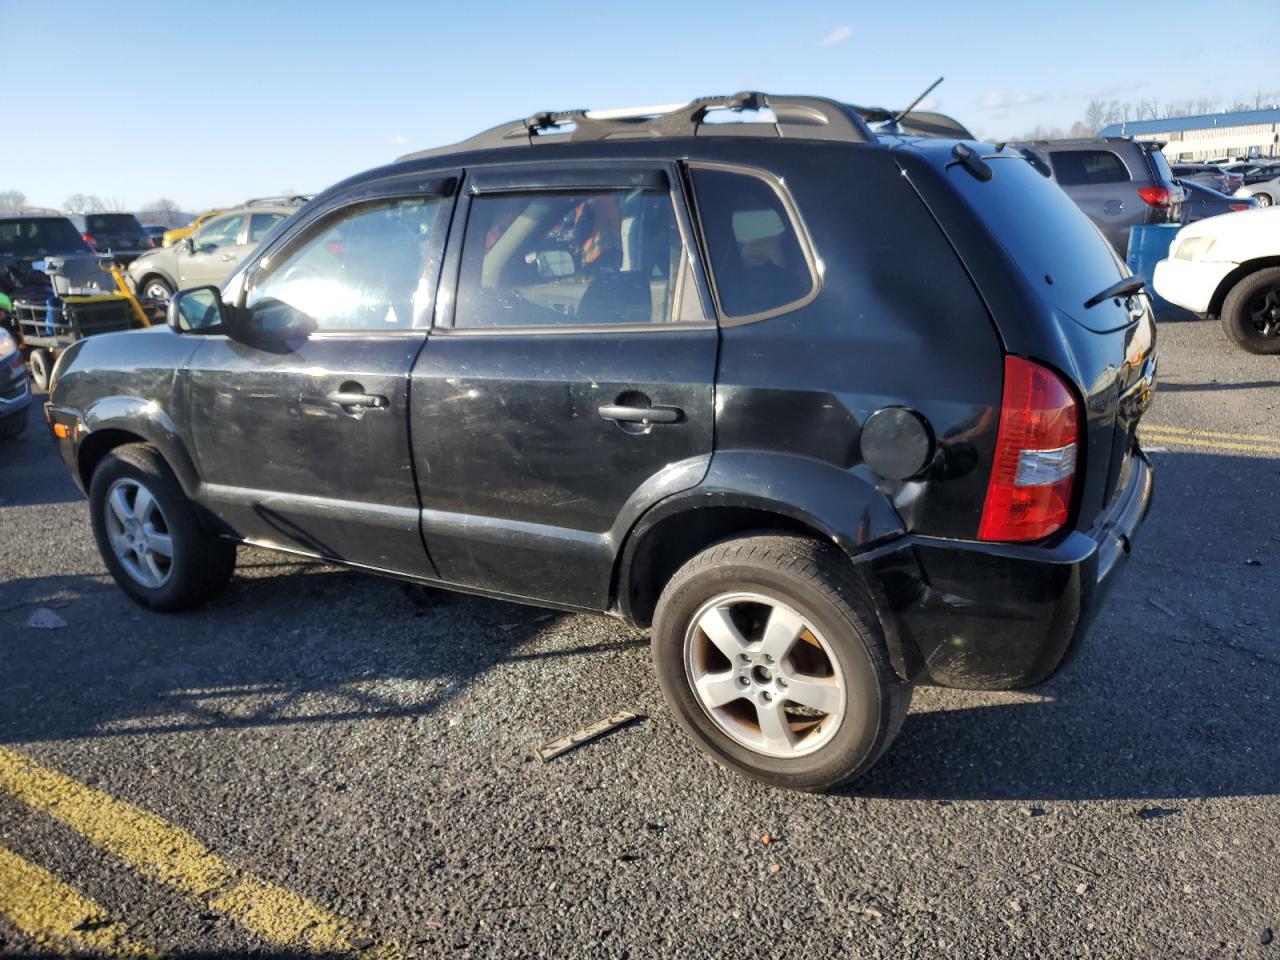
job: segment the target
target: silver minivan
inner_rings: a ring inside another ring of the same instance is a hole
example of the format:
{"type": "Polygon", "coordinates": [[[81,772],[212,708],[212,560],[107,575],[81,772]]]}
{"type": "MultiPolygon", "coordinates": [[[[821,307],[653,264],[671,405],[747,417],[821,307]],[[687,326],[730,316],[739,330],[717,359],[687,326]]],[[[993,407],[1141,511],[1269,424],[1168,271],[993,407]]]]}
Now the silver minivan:
{"type": "Polygon", "coordinates": [[[1098,227],[1123,258],[1127,255],[1130,228],[1139,225],[1181,222],[1181,208],[1186,197],[1161,150],[1163,143],[1115,137],[1036,141],[1014,145],[1032,149],[1047,164],[1053,178],[1098,227]]]}

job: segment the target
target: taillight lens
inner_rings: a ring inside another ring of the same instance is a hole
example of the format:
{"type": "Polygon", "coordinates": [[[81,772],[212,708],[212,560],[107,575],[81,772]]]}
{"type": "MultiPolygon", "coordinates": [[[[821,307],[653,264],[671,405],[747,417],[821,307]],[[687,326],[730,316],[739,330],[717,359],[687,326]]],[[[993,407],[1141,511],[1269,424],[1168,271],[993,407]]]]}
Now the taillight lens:
{"type": "Polygon", "coordinates": [[[978,536],[983,541],[1029,541],[1041,539],[1060,529],[1068,521],[1076,472],[1079,434],[1079,408],[1069,387],[1052,371],[1030,361],[1010,356],[1005,358],[1003,392],[995,458],[983,509],[978,536]]]}
{"type": "Polygon", "coordinates": [[[1146,186],[1138,189],[1139,197],[1150,206],[1160,208],[1168,208],[1171,203],[1171,193],[1166,187],[1146,186]]]}
{"type": "Polygon", "coordinates": [[[97,247],[92,235],[86,232],[82,236],[83,241],[89,246],[89,248],[95,252],[97,251],[97,247]]]}
{"type": "Polygon", "coordinates": [[[1228,204],[1232,211],[1243,211],[1251,209],[1250,204],[1237,203],[1228,204]]]}

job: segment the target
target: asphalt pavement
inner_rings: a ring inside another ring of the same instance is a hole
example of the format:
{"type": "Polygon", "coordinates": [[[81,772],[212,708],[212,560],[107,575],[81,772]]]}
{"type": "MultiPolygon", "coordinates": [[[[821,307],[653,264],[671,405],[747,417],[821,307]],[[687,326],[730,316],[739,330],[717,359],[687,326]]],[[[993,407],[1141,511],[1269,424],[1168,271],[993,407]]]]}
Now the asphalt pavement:
{"type": "Polygon", "coordinates": [[[1007,694],[918,689],[900,740],[866,778],[831,795],[807,796],[751,784],[705,761],[665,709],[649,665],[646,636],[617,622],[435,592],[246,549],[230,590],[207,609],[183,615],[154,615],[131,604],[106,576],[89,531],[86,506],[58,461],[35,409],[23,439],[0,447],[0,956],[73,952],[147,955],[582,957],[1278,957],[1280,931],[1280,358],[1251,357],[1227,343],[1215,323],[1169,322],[1160,327],[1161,383],[1142,435],[1157,468],[1156,504],[1128,565],[1078,658],[1041,688],[1007,694]],[[646,718],[541,764],[535,747],[622,709],[646,718]]]}

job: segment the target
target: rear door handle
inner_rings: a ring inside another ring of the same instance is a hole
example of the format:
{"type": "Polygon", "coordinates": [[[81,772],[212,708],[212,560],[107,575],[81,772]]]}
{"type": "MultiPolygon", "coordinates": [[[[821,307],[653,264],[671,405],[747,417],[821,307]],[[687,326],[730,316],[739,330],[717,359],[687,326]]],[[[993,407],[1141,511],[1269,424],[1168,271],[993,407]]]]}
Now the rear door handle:
{"type": "Polygon", "coordinates": [[[384,408],[388,406],[388,400],[386,396],[368,394],[359,392],[343,391],[337,391],[327,394],[326,400],[341,407],[355,407],[384,408]]]}
{"type": "Polygon", "coordinates": [[[667,424],[679,422],[684,414],[679,408],[667,406],[642,407],[613,404],[605,404],[598,407],[598,413],[602,418],[619,422],[646,424],[667,424]]]}

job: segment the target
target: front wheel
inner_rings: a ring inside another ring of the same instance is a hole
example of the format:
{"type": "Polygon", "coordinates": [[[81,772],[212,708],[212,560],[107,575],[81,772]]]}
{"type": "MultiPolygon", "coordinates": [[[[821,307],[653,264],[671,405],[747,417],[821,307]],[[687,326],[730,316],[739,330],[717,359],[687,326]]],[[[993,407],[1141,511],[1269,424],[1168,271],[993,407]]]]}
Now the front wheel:
{"type": "Polygon", "coordinates": [[[911,688],[893,672],[879,623],[848,560],[837,548],[800,537],[762,535],[737,538],[706,549],[679,569],[661,594],[652,630],[652,653],[660,685],[680,724],[713,759],[751,778],[777,786],[811,791],[822,790],[863,773],[883,754],[898,732],[909,707],[911,688]]]}
{"type": "Polygon", "coordinates": [[[33,348],[29,354],[28,363],[30,374],[34,385],[40,391],[47,391],[50,384],[54,362],[53,357],[46,348],[33,348]]]}
{"type": "Polygon", "coordinates": [[[1257,354],[1280,354],[1280,266],[1255,271],[1238,281],[1225,298],[1221,313],[1221,322],[1227,335],[1246,351],[1257,354]]]}
{"type": "Polygon", "coordinates": [[[119,586],[136,602],[153,610],[169,612],[193,608],[212,598],[226,586],[235,565],[235,544],[205,532],[195,506],[186,496],[173,473],[156,449],[146,444],[128,444],[112,450],[95,468],[89,493],[92,526],[101,557],[119,586]]]}
{"type": "Polygon", "coordinates": [[[143,298],[153,300],[167,305],[173,294],[174,288],[167,281],[160,277],[153,276],[147,279],[141,286],[140,291],[143,298]]]}

